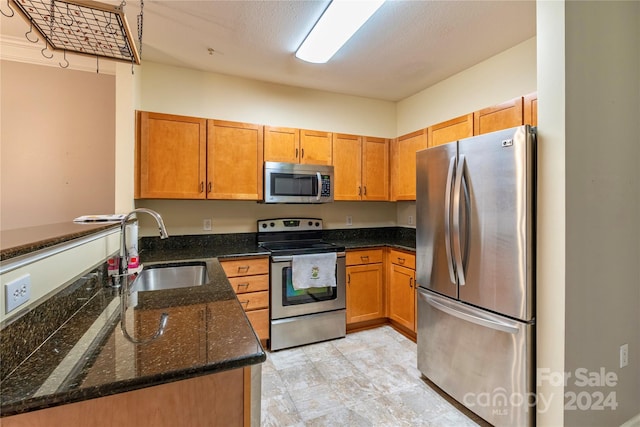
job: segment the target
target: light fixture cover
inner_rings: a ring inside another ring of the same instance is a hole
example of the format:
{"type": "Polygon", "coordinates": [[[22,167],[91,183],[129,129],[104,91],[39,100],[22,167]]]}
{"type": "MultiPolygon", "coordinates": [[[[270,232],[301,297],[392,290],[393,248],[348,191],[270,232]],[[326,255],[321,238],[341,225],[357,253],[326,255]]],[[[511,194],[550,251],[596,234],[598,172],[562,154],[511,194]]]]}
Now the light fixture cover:
{"type": "Polygon", "coordinates": [[[382,5],[385,0],[333,0],[300,46],[296,53],[296,57],[305,61],[315,63],[326,63],[352,36],[382,5]]]}

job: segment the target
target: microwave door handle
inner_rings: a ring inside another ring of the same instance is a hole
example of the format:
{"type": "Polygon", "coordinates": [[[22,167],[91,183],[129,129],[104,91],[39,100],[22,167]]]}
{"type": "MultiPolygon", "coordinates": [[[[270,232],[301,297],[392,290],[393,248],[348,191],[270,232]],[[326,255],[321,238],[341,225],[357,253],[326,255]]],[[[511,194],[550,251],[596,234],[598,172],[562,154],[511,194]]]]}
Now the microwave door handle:
{"type": "Polygon", "coordinates": [[[322,179],[321,174],[320,172],[316,172],[317,176],[317,181],[318,179],[317,186],[317,195],[316,200],[320,201],[321,197],[322,183],[322,179]]]}

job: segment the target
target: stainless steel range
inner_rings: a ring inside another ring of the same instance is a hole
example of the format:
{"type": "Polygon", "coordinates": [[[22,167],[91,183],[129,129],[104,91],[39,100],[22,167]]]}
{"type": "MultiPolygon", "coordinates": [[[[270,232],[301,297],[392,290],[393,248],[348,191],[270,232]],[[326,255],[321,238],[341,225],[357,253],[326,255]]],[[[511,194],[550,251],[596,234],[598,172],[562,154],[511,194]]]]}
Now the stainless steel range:
{"type": "Polygon", "coordinates": [[[322,220],[315,218],[279,218],[258,221],[258,244],[271,252],[270,276],[271,338],[271,351],[337,338],[344,337],[346,332],[346,281],[345,248],[322,240],[322,220]]]}

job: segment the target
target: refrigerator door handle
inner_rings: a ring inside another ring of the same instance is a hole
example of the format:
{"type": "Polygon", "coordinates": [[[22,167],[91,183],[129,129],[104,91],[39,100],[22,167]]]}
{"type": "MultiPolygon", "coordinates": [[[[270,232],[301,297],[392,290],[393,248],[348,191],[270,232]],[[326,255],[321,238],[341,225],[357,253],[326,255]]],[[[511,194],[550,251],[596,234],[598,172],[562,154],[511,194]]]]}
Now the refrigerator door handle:
{"type": "Polygon", "coordinates": [[[464,286],[466,282],[465,278],[464,265],[462,261],[461,228],[460,230],[461,199],[462,195],[461,187],[465,171],[466,158],[465,155],[460,155],[455,181],[454,189],[453,208],[453,245],[455,266],[459,285],[464,286]]]}
{"type": "Polygon", "coordinates": [[[455,169],[456,156],[452,156],[450,160],[447,176],[445,195],[445,208],[444,217],[445,239],[445,247],[447,259],[447,264],[451,282],[455,284],[457,283],[454,269],[450,237],[451,239],[451,191],[453,183],[453,177],[455,169]]]}
{"type": "Polygon", "coordinates": [[[518,324],[515,322],[510,322],[505,319],[500,321],[496,319],[483,316],[477,310],[469,309],[468,310],[457,308],[460,306],[457,302],[458,307],[450,306],[447,301],[442,301],[442,299],[427,294],[419,290],[418,294],[419,298],[426,302],[435,309],[439,310],[457,318],[485,327],[516,335],[519,331],[518,324]]]}

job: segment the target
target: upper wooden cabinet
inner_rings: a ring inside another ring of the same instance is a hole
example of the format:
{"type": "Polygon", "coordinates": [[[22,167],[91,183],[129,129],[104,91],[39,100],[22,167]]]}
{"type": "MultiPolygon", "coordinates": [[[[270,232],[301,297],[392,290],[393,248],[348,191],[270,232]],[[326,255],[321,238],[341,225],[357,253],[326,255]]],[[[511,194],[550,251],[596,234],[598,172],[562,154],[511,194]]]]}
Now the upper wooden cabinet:
{"type": "Polygon", "coordinates": [[[145,112],[137,112],[138,126],[136,146],[135,198],[182,199],[228,199],[261,200],[263,191],[263,127],[259,125],[211,120],[182,116],[145,112]]]}
{"type": "Polygon", "coordinates": [[[473,114],[467,114],[432,126],[428,128],[428,139],[429,147],[432,147],[448,143],[473,136],[473,126],[474,128],[473,114]]]}
{"type": "Polygon", "coordinates": [[[300,130],[300,163],[306,164],[333,165],[332,146],[332,133],[328,132],[307,130],[300,130]]]}
{"type": "Polygon", "coordinates": [[[259,125],[213,120],[208,120],[207,154],[207,199],[218,199],[261,200],[263,196],[263,126],[259,125]]]}
{"type": "Polygon", "coordinates": [[[538,105],[537,104],[537,93],[533,93],[523,97],[523,124],[528,124],[532,126],[537,126],[538,105]]]}
{"type": "Polygon", "coordinates": [[[198,118],[147,112],[137,112],[137,129],[135,175],[135,198],[166,198],[205,199],[204,189],[206,177],[206,120],[198,118]]]}
{"type": "Polygon", "coordinates": [[[388,200],[389,164],[389,144],[387,139],[343,134],[333,134],[333,150],[335,179],[334,200],[388,200]]]}
{"type": "Polygon", "coordinates": [[[299,163],[300,147],[300,133],[299,129],[280,127],[265,126],[264,131],[264,160],[266,161],[299,163]]]}
{"type": "Polygon", "coordinates": [[[264,161],[270,161],[309,164],[313,164],[332,165],[332,133],[319,131],[305,130],[290,128],[266,126],[264,129],[264,161]]]}
{"type": "Polygon", "coordinates": [[[474,135],[478,135],[518,126],[523,124],[523,97],[518,97],[506,102],[474,112],[474,135]]]}
{"type": "Polygon", "coordinates": [[[408,200],[416,200],[416,152],[427,147],[427,130],[423,129],[400,137],[391,142],[391,165],[390,169],[391,181],[391,201],[408,200]]]}

